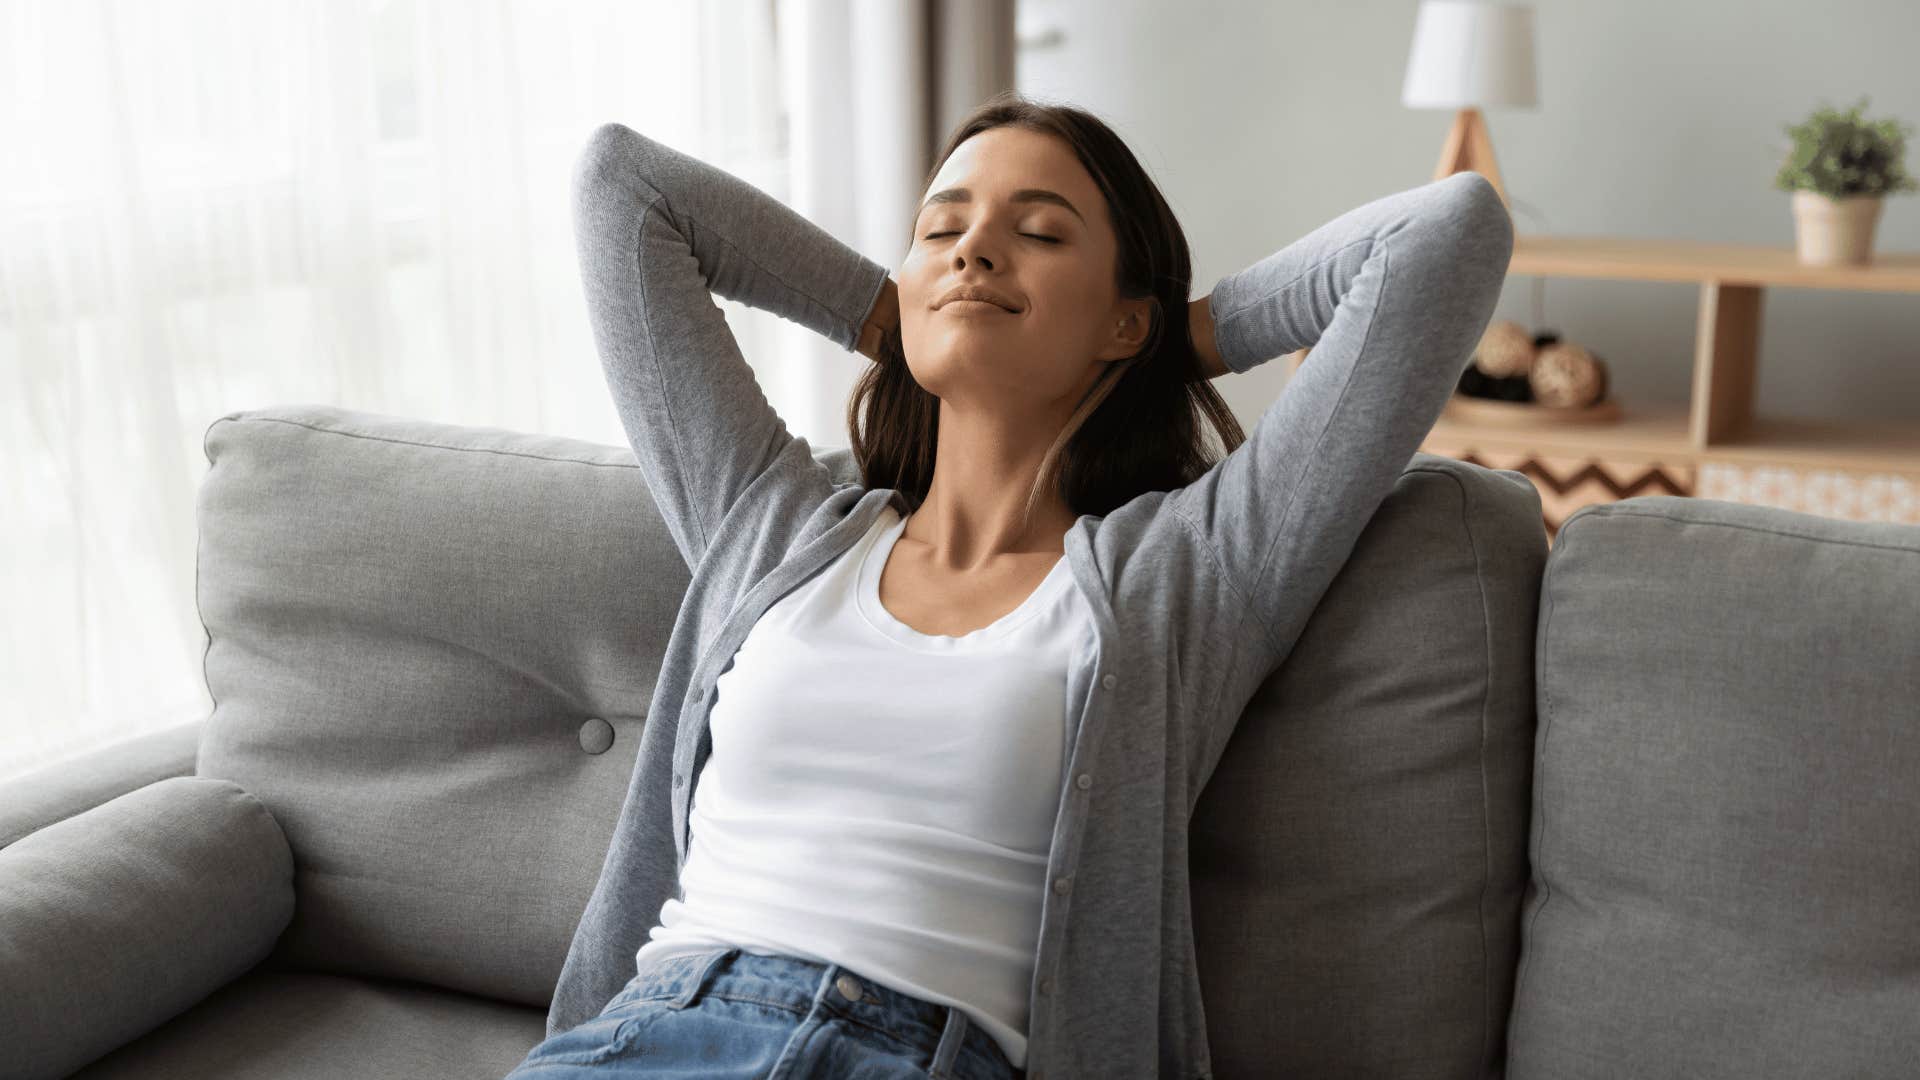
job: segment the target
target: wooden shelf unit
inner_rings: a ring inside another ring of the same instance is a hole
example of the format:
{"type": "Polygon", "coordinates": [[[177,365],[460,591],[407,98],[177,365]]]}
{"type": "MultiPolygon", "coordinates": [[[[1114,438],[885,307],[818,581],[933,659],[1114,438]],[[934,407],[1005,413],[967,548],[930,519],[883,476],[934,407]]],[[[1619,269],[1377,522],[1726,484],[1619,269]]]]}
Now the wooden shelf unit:
{"type": "Polygon", "coordinates": [[[1510,274],[1696,284],[1699,290],[1690,401],[1683,405],[1623,401],[1626,415],[1614,424],[1542,424],[1513,427],[1469,423],[1443,416],[1421,449],[1527,474],[1541,491],[1546,528],[1551,539],[1566,516],[1582,505],[1645,494],[1679,494],[1776,505],[1830,516],[1920,524],[1920,409],[1912,426],[1762,417],[1755,414],[1762,306],[1766,287],[1782,287],[1920,294],[1920,253],[1877,254],[1869,266],[1825,267],[1802,265],[1792,248],[1590,236],[1517,236],[1510,274]]]}

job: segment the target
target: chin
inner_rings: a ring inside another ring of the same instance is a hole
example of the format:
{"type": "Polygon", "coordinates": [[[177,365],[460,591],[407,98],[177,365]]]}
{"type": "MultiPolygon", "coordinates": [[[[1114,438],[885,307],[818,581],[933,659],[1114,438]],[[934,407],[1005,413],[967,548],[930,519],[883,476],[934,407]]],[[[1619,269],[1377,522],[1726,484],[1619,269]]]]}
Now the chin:
{"type": "Polygon", "coordinates": [[[935,344],[917,349],[908,349],[907,354],[910,358],[909,367],[917,382],[931,392],[939,393],[943,387],[954,385],[958,381],[977,379],[984,366],[993,362],[998,350],[987,350],[962,342],[957,342],[944,335],[939,335],[935,344]]]}

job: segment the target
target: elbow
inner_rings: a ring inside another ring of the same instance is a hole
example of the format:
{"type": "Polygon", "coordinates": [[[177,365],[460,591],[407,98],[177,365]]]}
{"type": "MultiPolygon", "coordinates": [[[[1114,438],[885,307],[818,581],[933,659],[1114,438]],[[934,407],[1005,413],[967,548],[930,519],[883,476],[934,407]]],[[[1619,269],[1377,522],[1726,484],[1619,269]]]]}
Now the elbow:
{"type": "Polygon", "coordinates": [[[1513,252],[1515,233],[1510,211],[1494,185],[1479,173],[1468,171],[1450,175],[1432,184],[1444,196],[1437,200],[1436,212],[1429,222],[1430,235],[1451,275],[1469,274],[1484,282],[1485,289],[1497,293],[1505,279],[1513,252]]]}
{"type": "Polygon", "coordinates": [[[594,128],[576,157],[571,172],[572,195],[577,205],[610,189],[639,191],[650,186],[644,179],[653,144],[646,136],[618,122],[605,122],[594,128]]]}
{"type": "Polygon", "coordinates": [[[619,161],[629,153],[638,133],[618,122],[607,122],[599,125],[592,130],[575,158],[572,170],[572,180],[575,190],[593,186],[614,171],[619,161]]]}

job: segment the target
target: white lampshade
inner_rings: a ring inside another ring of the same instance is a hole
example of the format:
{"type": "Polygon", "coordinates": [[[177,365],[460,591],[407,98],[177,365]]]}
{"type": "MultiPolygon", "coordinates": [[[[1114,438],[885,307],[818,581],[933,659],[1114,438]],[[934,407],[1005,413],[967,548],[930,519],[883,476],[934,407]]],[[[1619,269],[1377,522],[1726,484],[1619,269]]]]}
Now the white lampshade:
{"type": "Polygon", "coordinates": [[[1537,104],[1533,35],[1532,6],[1483,3],[1472,0],[1421,0],[1402,93],[1402,104],[1414,108],[1460,108],[1486,106],[1532,106],[1537,104]]]}

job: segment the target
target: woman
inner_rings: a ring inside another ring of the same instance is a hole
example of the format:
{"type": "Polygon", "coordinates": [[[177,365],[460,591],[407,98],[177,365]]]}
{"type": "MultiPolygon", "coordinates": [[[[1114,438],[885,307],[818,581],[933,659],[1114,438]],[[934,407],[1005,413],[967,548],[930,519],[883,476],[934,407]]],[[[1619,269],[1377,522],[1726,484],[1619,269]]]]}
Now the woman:
{"type": "Polygon", "coordinates": [[[593,331],[620,414],[661,519],[693,573],[657,682],[625,806],[556,989],[545,1039],[510,1076],[1201,1078],[1211,1075],[1187,899],[1186,820],[1249,697],[1278,664],[1439,413],[1493,311],[1512,248],[1512,225],[1492,184],[1469,172],[1381,198],[1346,213],[1189,301],[1189,249],[1169,207],[1119,137],[1089,113],[1008,94],[982,105],[953,132],[929,177],[897,279],[755,187],[615,123],[597,129],[574,171],[576,232],[593,331]],[[710,294],[774,311],[872,359],[847,410],[858,482],[835,475],[770,409],[710,294]],[[1207,380],[1311,346],[1311,356],[1247,439],[1207,380]],[[1229,453],[1215,461],[1202,442],[1203,416],[1229,453]]]}

